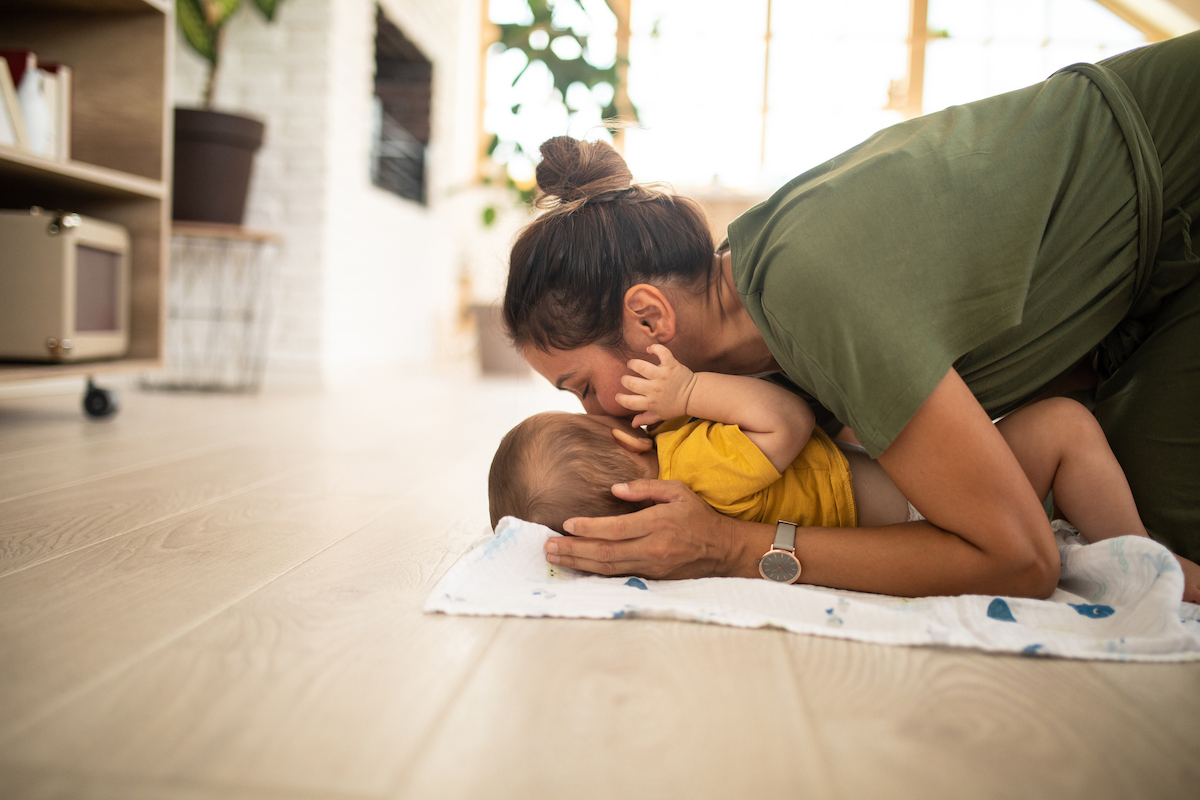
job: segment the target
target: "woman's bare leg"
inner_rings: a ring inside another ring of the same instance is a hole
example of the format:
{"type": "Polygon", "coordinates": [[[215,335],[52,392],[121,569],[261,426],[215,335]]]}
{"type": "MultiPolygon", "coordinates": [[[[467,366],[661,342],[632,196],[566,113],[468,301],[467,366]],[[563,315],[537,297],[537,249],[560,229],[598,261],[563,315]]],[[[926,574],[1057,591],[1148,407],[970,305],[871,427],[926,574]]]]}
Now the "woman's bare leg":
{"type": "Polygon", "coordinates": [[[996,424],[1038,494],[1043,500],[1052,489],[1056,507],[1090,542],[1122,535],[1147,535],[1125,475],[1115,457],[1099,424],[1089,411],[1076,401],[1059,397],[1034,403],[1009,415],[996,424]]]}

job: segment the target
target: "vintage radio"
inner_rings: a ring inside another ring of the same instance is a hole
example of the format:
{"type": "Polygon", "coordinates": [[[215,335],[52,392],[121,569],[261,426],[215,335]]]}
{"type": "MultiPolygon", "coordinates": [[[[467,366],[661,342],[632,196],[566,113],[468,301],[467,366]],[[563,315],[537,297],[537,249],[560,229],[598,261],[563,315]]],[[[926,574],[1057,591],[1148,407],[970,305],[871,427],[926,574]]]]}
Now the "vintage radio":
{"type": "Polygon", "coordinates": [[[0,360],[67,362],[123,356],[129,345],[130,244],[128,232],[121,226],[73,213],[51,212],[36,208],[18,211],[0,210],[0,360]]]}

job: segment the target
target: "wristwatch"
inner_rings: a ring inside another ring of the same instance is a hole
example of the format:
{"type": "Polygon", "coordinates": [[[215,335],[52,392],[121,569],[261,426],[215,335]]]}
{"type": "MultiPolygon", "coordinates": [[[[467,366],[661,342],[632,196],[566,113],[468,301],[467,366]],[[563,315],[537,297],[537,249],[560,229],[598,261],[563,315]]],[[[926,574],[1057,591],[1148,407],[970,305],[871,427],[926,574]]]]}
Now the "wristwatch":
{"type": "Polygon", "coordinates": [[[801,565],[794,552],[797,525],[788,521],[778,520],[775,539],[772,547],[758,562],[760,575],[765,579],[787,584],[791,584],[797,581],[801,573],[801,565]]]}

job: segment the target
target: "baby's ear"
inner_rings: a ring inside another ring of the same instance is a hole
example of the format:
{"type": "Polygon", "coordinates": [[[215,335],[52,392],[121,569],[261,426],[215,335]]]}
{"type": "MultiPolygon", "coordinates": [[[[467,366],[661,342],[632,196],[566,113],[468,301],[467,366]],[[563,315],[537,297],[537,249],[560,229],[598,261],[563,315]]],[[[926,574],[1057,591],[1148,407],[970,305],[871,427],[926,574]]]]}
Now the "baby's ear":
{"type": "Polygon", "coordinates": [[[611,431],[614,438],[626,449],[634,454],[639,454],[647,452],[652,449],[653,445],[652,440],[648,438],[636,436],[624,430],[613,428],[611,431]]]}

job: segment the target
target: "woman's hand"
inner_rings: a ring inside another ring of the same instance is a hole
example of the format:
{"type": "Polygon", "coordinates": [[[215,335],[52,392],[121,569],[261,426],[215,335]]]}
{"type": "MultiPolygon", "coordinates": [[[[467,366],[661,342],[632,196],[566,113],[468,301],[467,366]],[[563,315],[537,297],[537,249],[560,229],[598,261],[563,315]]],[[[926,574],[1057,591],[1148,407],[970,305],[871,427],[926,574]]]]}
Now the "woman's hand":
{"type": "Polygon", "coordinates": [[[628,368],[642,377],[627,375],[621,379],[621,384],[633,394],[616,394],[616,401],[626,408],[641,412],[631,421],[635,427],[652,424],[686,414],[689,399],[696,382],[696,374],[675,359],[669,349],[660,344],[651,344],[646,351],[659,358],[658,366],[638,358],[628,361],[628,368]]]}
{"type": "Polygon", "coordinates": [[[723,517],[679,481],[639,480],[613,487],[614,496],[635,502],[649,500],[657,504],[629,515],[598,518],[576,518],[565,521],[564,528],[574,536],[550,538],[545,544],[546,557],[551,563],[603,575],[637,575],[655,579],[676,579],[721,576],[757,577],[756,559],[771,546],[774,527],[723,517]]]}

